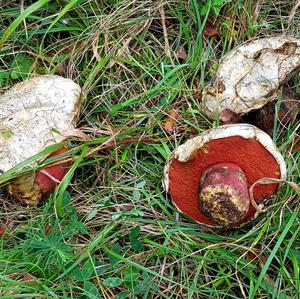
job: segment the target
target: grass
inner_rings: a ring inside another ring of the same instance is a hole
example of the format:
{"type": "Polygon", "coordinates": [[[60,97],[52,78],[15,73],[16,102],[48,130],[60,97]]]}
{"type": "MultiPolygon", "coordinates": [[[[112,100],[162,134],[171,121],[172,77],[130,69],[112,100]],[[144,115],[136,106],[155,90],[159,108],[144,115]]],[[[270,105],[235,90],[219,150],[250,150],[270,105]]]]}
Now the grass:
{"type": "MultiPolygon", "coordinates": [[[[178,213],[160,186],[166,157],[177,145],[219,123],[207,119],[200,109],[201,90],[206,83],[213,78],[220,58],[236,45],[250,38],[285,33],[299,37],[299,10],[290,23],[289,15],[297,1],[212,1],[204,4],[200,1],[126,1],[111,0],[41,1],[2,1],[0,13],[0,77],[1,93],[32,74],[59,74],[73,79],[83,87],[82,107],[77,126],[92,138],[85,142],[70,140],[70,151],[75,161],[72,170],[50,199],[38,208],[25,207],[11,199],[3,187],[1,191],[0,219],[4,232],[0,238],[0,298],[254,298],[300,298],[299,194],[287,185],[281,187],[278,194],[272,201],[272,208],[249,225],[235,231],[213,231],[195,224],[178,213]],[[203,38],[202,32],[208,17],[213,18],[220,38],[203,38]],[[176,110],[179,116],[172,133],[164,130],[164,124],[171,110],[176,110]]],[[[278,122],[273,137],[287,161],[289,179],[299,184],[300,170],[300,151],[290,151],[295,138],[299,133],[299,124],[295,121],[284,127],[278,122]]],[[[3,183],[15,175],[14,170],[0,177],[3,183]]],[[[296,76],[290,86],[297,91],[299,82],[296,76]]]]}

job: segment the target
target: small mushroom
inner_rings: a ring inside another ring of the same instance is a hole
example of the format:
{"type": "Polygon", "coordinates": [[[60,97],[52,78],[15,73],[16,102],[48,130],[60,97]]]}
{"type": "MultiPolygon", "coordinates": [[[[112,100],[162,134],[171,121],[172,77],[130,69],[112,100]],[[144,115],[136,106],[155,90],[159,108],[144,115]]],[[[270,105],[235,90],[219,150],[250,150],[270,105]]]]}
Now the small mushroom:
{"type": "MultiPolygon", "coordinates": [[[[51,75],[44,75],[35,77],[17,84],[0,97],[0,168],[1,172],[5,172],[16,166],[20,163],[44,150],[48,146],[59,143],[72,136],[77,136],[82,134],[79,130],[75,129],[75,123],[79,110],[79,101],[81,92],[81,88],[74,81],[59,76],[51,75]]],[[[30,173],[12,180],[8,187],[9,192],[15,197],[23,202],[33,205],[38,205],[42,198],[52,192],[68,170],[70,165],[67,163],[56,163],[55,165],[47,167],[34,173],[30,173]]],[[[59,155],[65,152],[65,147],[52,154],[52,156],[59,155]]]]}
{"type": "Polygon", "coordinates": [[[234,49],[230,52],[222,59],[214,82],[204,89],[202,98],[203,102],[203,110],[210,117],[215,119],[217,115],[222,122],[227,123],[236,121],[243,115],[253,110],[260,108],[277,97],[280,91],[280,86],[289,80],[294,73],[299,70],[300,64],[300,40],[290,37],[270,37],[248,41],[234,49]]]}
{"type": "Polygon", "coordinates": [[[268,135],[259,129],[249,124],[228,124],[209,130],[179,146],[169,157],[165,168],[164,185],[177,209],[197,222],[204,225],[230,228],[238,227],[254,218],[257,214],[256,206],[263,205],[268,198],[276,193],[279,184],[256,185],[253,190],[253,199],[257,204],[253,205],[250,198],[249,189],[255,182],[265,177],[277,179],[286,179],[286,166],[282,156],[268,135]]]}

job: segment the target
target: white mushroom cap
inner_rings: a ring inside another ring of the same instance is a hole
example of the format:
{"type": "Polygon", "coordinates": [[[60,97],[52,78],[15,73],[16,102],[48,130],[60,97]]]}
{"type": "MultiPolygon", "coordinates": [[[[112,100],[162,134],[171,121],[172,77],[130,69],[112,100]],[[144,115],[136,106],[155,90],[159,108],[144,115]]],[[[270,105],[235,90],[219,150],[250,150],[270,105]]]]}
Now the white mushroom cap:
{"type": "Polygon", "coordinates": [[[74,135],[78,135],[78,131],[74,127],[75,123],[75,119],[78,113],[81,90],[80,86],[71,80],[55,75],[45,75],[35,77],[17,84],[0,97],[0,170],[4,172],[14,167],[18,164],[42,151],[47,146],[61,142],[67,138],[74,135]]]}
{"type": "Polygon", "coordinates": [[[205,88],[202,96],[204,109],[209,117],[214,118],[223,111],[228,109],[236,114],[242,115],[252,110],[260,108],[270,101],[274,100],[278,92],[278,88],[300,67],[300,40],[290,37],[269,37],[255,40],[249,41],[231,51],[222,59],[214,82],[205,88]]]}

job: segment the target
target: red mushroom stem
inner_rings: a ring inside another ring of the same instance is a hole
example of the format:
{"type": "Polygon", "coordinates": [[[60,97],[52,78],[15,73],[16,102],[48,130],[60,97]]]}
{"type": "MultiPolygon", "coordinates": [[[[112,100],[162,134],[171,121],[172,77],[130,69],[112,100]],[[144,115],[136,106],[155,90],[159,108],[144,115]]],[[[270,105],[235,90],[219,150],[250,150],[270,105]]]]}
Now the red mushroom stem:
{"type": "Polygon", "coordinates": [[[244,219],[250,205],[250,200],[247,180],[245,175],[241,168],[237,165],[232,163],[219,163],[208,168],[204,173],[201,179],[199,189],[199,207],[201,211],[205,216],[216,224],[226,227],[234,226],[244,219]]]}
{"type": "MultiPolygon", "coordinates": [[[[47,196],[54,191],[57,185],[61,182],[65,175],[68,171],[70,167],[70,163],[68,162],[64,162],[62,163],[58,163],[54,165],[47,166],[39,170],[35,173],[35,177],[34,182],[38,185],[42,192],[45,198],[46,195],[47,196]]],[[[66,148],[62,148],[49,155],[49,157],[48,158],[57,156],[62,154],[66,152],[67,150],[66,148]]]]}
{"type": "MultiPolygon", "coordinates": [[[[42,200],[47,198],[52,193],[68,171],[71,165],[70,162],[59,162],[53,165],[47,166],[35,172],[31,172],[29,173],[14,179],[9,183],[8,188],[13,197],[18,199],[23,202],[30,205],[37,206],[42,200]]],[[[66,152],[68,150],[65,148],[61,148],[48,156],[48,158],[58,156],[66,152]]]]}

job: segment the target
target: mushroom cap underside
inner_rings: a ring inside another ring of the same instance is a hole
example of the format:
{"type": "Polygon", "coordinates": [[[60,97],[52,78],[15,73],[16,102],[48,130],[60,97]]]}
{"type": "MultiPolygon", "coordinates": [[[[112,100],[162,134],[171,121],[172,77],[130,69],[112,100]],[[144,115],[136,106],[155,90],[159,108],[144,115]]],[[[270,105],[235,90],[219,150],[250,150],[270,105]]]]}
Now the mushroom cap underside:
{"type": "MultiPolygon", "coordinates": [[[[234,124],[230,125],[225,125],[215,129],[212,129],[188,141],[184,144],[178,147],[171,155],[165,169],[165,173],[164,184],[175,206],[184,214],[200,223],[212,226],[217,226],[200,212],[198,205],[198,196],[200,180],[206,169],[218,163],[233,163],[237,165],[242,169],[246,176],[249,187],[258,180],[264,177],[269,177],[277,179],[284,179],[286,176],[286,167],[283,158],[276,148],[271,139],[267,134],[251,125],[245,124],[234,124]]],[[[254,187],[254,198],[257,203],[262,203],[276,192],[279,184],[259,185],[259,184],[254,187]]],[[[250,220],[255,216],[256,209],[251,205],[246,215],[241,224],[250,220]]]]}

